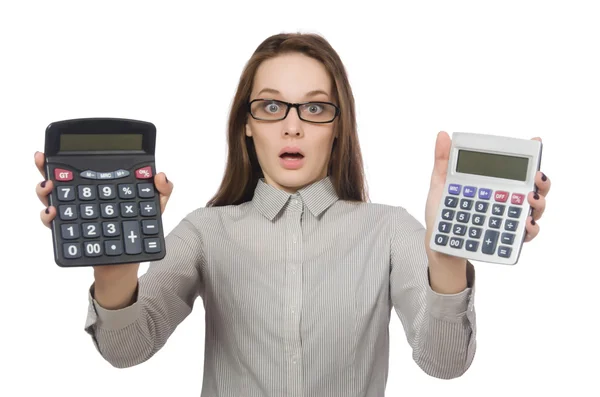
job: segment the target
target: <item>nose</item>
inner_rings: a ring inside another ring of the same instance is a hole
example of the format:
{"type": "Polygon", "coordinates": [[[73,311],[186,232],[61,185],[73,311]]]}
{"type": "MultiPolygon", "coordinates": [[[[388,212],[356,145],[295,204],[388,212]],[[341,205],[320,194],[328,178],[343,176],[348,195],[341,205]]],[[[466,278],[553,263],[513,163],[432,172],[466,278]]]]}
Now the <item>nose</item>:
{"type": "Polygon", "coordinates": [[[303,135],[302,125],[302,121],[299,117],[297,108],[291,108],[287,116],[283,121],[283,126],[282,133],[285,137],[289,135],[292,136],[299,137],[303,135]]]}

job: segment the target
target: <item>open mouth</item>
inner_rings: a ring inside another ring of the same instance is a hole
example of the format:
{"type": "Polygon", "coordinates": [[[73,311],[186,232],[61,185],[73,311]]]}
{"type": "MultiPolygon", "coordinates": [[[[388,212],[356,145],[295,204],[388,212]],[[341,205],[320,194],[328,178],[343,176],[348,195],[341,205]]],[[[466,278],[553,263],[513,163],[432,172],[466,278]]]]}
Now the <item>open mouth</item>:
{"type": "Polygon", "coordinates": [[[302,154],[293,152],[283,152],[279,157],[285,160],[299,160],[301,159],[305,157],[302,154]]]}

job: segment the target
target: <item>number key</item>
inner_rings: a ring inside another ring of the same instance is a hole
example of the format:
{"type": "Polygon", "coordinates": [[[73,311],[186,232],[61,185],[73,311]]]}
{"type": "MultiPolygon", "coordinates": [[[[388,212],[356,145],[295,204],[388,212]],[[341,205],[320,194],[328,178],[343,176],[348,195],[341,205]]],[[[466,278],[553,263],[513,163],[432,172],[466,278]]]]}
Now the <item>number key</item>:
{"type": "Polygon", "coordinates": [[[473,204],[473,200],[469,199],[461,199],[460,208],[462,209],[469,210],[472,208],[473,204]]]}
{"type": "Polygon", "coordinates": [[[453,210],[443,210],[442,213],[442,218],[449,221],[449,220],[453,220],[455,211],[453,210]]]}
{"type": "Polygon", "coordinates": [[[457,221],[462,223],[466,223],[468,222],[470,217],[470,213],[462,211],[459,211],[457,215],[457,221]]]}
{"type": "Polygon", "coordinates": [[[96,257],[102,255],[102,247],[100,242],[98,241],[88,241],[84,242],[84,250],[85,256],[92,257],[96,257]]]}
{"type": "Polygon", "coordinates": [[[103,222],[102,224],[103,228],[103,232],[104,236],[111,237],[117,236],[120,235],[120,227],[118,223],[114,222],[103,222]]]}
{"type": "Polygon", "coordinates": [[[450,240],[449,245],[450,247],[459,249],[462,248],[464,240],[462,238],[452,237],[450,240]]]}
{"type": "Polygon", "coordinates": [[[98,237],[99,235],[99,224],[97,223],[85,223],[82,225],[83,231],[83,237],[87,238],[91,238],[98,237]]]}
{"type": "Polygon", "coordinates": [[[472,219],[473,224],[479,226],[484,224],[485,222],[486,216],[482,215],[474,215],[472,219]]]}
{"type": "Polygon", "coordinates": [[[480,238],[482,233],[482,229],[480,228],[474,227],[470,227],[469,232],[469,236],[472,238],[480,238]]]}
{"type": "Polygon", "coordinates": [[[117,205],[114,203],[102,203],[101,206],[101,214],[103,218],[114,218],[118,216],[118,212],[117,205]]]}
{"type": "Polygon", "coordinates": [[[57,187],[57,197],[59,201],[73,201],[75,198],[75,191],[73,186],[61,186],[57,187]]]}
{"type": "Polygon", "coordinates": [[[116,197],[116,193],[114,185],[99,185],[98,188],[98,192],[100,199],[106,200],[108,199],[112,199],[116,197]]]}
{"type": "Polygon", "coordinates": [[[477,201],[475,205],[475,210],[478,212],[482,213],[486,213],[489,205],[489,203],[481,201],[477,201]]]}
{"type": "Polygon", "coordinates": [[[451,229],[452,225],[450,222],[440,222],[438,226],[438,230],[443,233],[449,233],[451,229]]]}
{"type": "Polygon", "coordinates": [[[94,219],[98,217],[98,205],[96,204],[81,204],[80,207],[81,217],[84,219],[94,219]]]}
{"type": "Polygon", "coordinates": [[[454,208],[456,207],[458,203],[458,199],[454,197],[451,196],[447,196],[445,199],[445,206],[447,207],[454,208]]]}
{"type": "Polygon", "coordinates": [[[63,239],[75,239],[79,238],[80,234],[79,225],[77,224],[71,223],[61,224],[61,235],[63,239]]]}
{"type": "Polygon", "coordinates": [[[60,205],[59,208],[59,215],[60,219],[65,220],[72,220],[77,218],[77,214],[76,207],[75,205],[60,205]]]}
{"type": "Polygon", "coordinates": [[[465,225],[454,225],[454,229],[453,233],[456,235],[461,235],[459,236],[465,235],[467,228],[465,225]]]}
{"type": "Polygon", "coordinates": [[[78,195],[81,200],[92,200],[96,199],[96,193],[92,186],[90,185],[79,185],[78,188],[78,195]]]}

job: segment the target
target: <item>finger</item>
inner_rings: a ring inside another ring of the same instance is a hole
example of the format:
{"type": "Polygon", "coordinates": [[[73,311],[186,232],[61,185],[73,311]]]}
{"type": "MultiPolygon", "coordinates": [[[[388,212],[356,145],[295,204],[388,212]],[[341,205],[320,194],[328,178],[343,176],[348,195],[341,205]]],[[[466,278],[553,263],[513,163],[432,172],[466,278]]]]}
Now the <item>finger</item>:
{"type": "Polygon", "coordinates": [[[540,227],[539,229],[539,225],[531,216],[527,218],[526,225],[526,235],[524,241],[524,242],[528,242],[533,240],[539,233],[540,227]]]}
{"type": "Polygon", "coordinates": [[[55,207],[51,206],[50,206],[45,209],[40,211],[40,218],[42,222],[45,226],[49,228],[51,224],[51,221],[55,218],[56,214],[56,212],[55,207]]]}
{"type": "Polygon", "coordinates": [[[544,196],[536,192],[530,192],[527,198],[529,203],[533,209],[533,217],[536,221],[540,219],[544,212],[546,207],[546,200],[544,196]]]}
{"type": "Polygon", "coordinates": [[[160,199],[161,213],[163,213],[166,207],[168,201],[172,192],[174,186],[172,182],[168,180],[165,173],[160,173],[155,176],[155,185],[160,194],[160,199]]]}
{"type": "Polygon", "coordinates": [[[550,179],[542,172],[538,171],[535,178],[535,183],[538,189],[538,193],[546,198],[550,190],[551,184],[551,183],[550,179]]]}
{"type": "Polygon", "coordinates": [[[39,199],[42,203],[45,206],[49,206],[48,195],[52,191],[53,187],[53,182],[50,180],[46,180],[48,181],[43,181],[40,183],[36,185],[36,193],[39,199]]]}
{"type": "Polygon", "coordinates": [[[432,178],[432,182],[438,182],[445,181],[448,165],[450,153],[451,145],[451,139],[449,135],[444,130],[438,133],[436,140],[435,151],[434,166],[432,178]]]}
{"type": "Polygon", "coordinates": [[[46,174],[44,168],[44,164],[45,160],[44,153],[37,151],[34,155],[34,161],[36,166],[38,170],[41,174],[44,179],[47,179],[46,174]]]}

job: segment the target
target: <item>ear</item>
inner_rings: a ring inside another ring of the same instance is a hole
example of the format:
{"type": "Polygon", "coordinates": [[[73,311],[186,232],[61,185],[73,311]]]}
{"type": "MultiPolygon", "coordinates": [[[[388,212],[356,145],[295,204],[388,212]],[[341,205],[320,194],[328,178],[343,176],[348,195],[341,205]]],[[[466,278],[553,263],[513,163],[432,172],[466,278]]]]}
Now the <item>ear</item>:
{"type": "Polygon", "coordinates": [[[247,124],[249,123],[245,124],[245,135],[248,137],[252,137],[252,132],[249,124],[247,124]]]}

